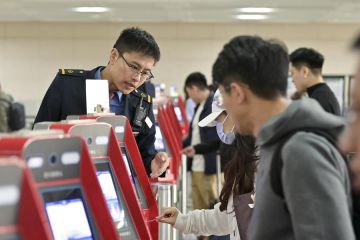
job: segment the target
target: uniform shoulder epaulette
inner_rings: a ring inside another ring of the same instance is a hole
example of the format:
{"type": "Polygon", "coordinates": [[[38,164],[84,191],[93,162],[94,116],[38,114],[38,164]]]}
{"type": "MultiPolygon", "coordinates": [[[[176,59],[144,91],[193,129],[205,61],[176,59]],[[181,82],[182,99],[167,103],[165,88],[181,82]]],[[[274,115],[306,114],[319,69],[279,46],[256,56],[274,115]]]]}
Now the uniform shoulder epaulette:
{"type": "Polygon", "coordinates": [[[134,96],[135,95],[139,97],[142,97],[146,102],[151,103],[152,101],[152,100],[151,96],[139,90],[135,89],[135,90],[131,92],[134,96]]]}
{"type": "Polygon", "coordinates": [[[80,69],[59,69],[59,74],[64,75],[79,76],[83,76],[85,71],[80,69]]]}

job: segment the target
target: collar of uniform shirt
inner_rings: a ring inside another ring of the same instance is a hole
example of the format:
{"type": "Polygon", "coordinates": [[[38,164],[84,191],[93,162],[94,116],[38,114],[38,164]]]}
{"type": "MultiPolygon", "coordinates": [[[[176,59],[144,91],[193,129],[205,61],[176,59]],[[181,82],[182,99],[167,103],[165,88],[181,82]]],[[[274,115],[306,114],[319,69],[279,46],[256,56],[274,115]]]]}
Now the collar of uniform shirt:
{"type": "MultiPolygon", "coordinates": [[[[101,76],[101,72],[104,68],[105,67],[100,67],[96,70],[95,75],[95,79],[99,80],[102,79],[101,76]]],[[[114,94],[115,93],[117,93],[119,100],[120,103],[121,101],[121,97],[123,93],[119,91],[116,91],[112,92],[111,93],[110,98],[111,100],[114,94]]]]}

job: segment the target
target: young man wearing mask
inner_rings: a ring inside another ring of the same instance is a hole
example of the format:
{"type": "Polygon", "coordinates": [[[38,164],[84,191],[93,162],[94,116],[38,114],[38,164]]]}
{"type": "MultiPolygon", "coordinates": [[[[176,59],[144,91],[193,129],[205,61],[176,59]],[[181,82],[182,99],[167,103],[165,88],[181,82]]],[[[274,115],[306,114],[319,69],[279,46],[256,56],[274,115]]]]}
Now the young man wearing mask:
{"type": "Polygon", "coordinates": [[[85,79],[105,79],[109,81],[110,101],[110,111],[118,115],[124,115],[128,118],[134,132],[139,132],[136,141],[140,151],[145,168],[150,176],[155,177],[159,176],[165,171],[169,164],[167,155],[163,152],[156,152],[154,145],[155,139],[155,121],[152,106],[151,97],[137,89],[145,82],[153,78],[152,69],[160,58],[160,50],[153,36],[147,32],[138,28],[128,28],[122,32],[111,50],[107,65],[97,67],[90,71],[69,69],[60,69],[44,97],[37,115],[35,119],[35,123],[45,121],[59,121],[65,119],[69,115],[79,115],[86,114],[86,96],[85,79]],[[136,110],[141,103],[144,108],[145,112],[140,120],[136,110]]]}

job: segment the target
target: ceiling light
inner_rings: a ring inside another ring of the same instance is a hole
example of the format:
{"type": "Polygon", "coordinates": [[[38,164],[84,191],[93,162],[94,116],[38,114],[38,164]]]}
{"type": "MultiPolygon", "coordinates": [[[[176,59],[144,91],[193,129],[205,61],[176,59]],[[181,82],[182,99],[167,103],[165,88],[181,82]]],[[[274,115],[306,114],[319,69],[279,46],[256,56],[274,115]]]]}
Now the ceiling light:
{"type": "Polygon", "coordinates": [[[274,9],[273,8],[257,7],[247,7],[245,8],[239,8],[238,11],[246,13],[270,13],[274,11],[274,9]]]}
{"type": "Polygon", "coordinates": [[[262,20],[267,19],[267,16],[263,15],[239,15],[235,16],[236,19],[243,20],[262,20]]]}
{"type": "Polygon", "coordinates": [[[75,7],[77,8],[73,8],[73,11],[77,12],[90,13],[99,13],[106,12],[110,11],[110,9],[105,7],[75,7]]]}

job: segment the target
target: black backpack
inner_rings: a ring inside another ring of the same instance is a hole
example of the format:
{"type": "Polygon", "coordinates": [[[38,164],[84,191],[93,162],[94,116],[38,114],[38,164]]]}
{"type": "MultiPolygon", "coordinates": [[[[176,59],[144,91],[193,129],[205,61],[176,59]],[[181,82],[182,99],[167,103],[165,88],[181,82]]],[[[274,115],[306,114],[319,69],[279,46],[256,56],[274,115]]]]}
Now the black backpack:
{"type": "Polygon", "coordinates": [[[0,101],[6,102],[7,103],[9,107],[8,110],[8,125],[11,131],[15,131],[21,129],[25,127],[25,109],[24,105],[18,102],[10,101],[6,99],[2,98],[0,98],[0,101]]]}
{"type": "MultiPolygon", "coordinates": [[[[270,177],[271,187],[275,194],[279,196],[284,202],[284,207],[287,209],[286,203],[284,197],[283,187],[281,177],[281,172],[283,165],[283,161],[281,157],[281,151],[284,145],[292,136],[298,132],[309,132],[323,137],[337,149],[340,153],[342,152],[338,149],[337,142],[337,137],[330,134],[323,129],[315,128],[302,128],[288,133],[281,138],[278,145],[275,150],[272,159],[270,170],[270,177]]],[[[353,191],[352,194],[353,209],[352,210],[352,218],[353,226],[356,238],[356,239],[360,239],[360,194],[353,191]]],[[[342,155],[348,167],[349,157],[342,155]]]]}

